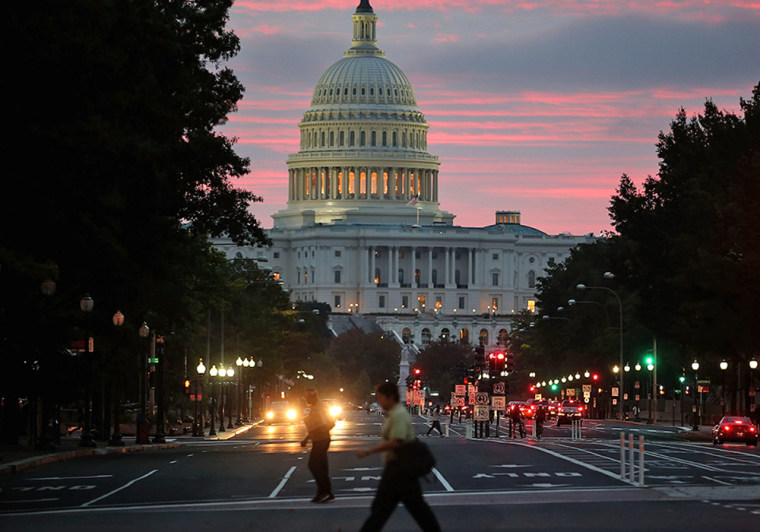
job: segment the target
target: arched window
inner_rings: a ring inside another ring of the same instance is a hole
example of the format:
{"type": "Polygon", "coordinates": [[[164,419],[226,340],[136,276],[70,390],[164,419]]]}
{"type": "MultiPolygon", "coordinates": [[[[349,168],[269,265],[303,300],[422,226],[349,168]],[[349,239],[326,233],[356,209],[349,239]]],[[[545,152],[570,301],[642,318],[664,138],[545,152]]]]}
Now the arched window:
{"type": "Polygon", "coordinates": [[[419,285],[420,281],[420,271],[419,269],[415,269],[414,275],[416,284],[419,285]]]}
{"type": "Polygon", "coordinates": [[[371,143],[370,141],[371,146],[376,146],[376,131],[373,130],[371,133],[371,143]]]}
{"type": "Polygon", "coordinates": [[[381,270],[378,268],[375,269],[374,282],[375,284],[379,284],[381,281],[381,270]]]}
{"type": "Polygon", "coordinates": [[[503,346],[507,344],[508,337],[508,333],[506,329],[501,329],[498,331],[498,335],[497,344],[503,346]]]}
{"type": "Polygon", "coordinates": [[[404,271],[403,269],[399,269],[398,272],[398,282],[401,284],[405,283],[404,282],[404,271]]]}
{"type": "Polygon", "coordinates": [[[534,270],[530,270],[528,273],[528,287],[531,288],[535,288],[536,284],[536,274],[534,270]]]}
{"type": "Polygon", "coordinates": [[[365,146],[366,142],[366,135],[365,131],[361,131],[360,134],[360,146],[365,146]]]}
{"type": "Polygon", "coordinates": [[[387,134],[384,130],[382,133],[382,146],[387,146],[387,134]]]}
{"type": "Polygon", "coordinates": [[[410,328],[406,327],[402,330],[402,339],[403,343],[407,344],[412,343],[413,338],[412,337],[412,333],[410,328]]]}
{"type": "Polygon", "coordinates": [[[441,331],[440,335],[440,339],[444,341],[449,341],[450,339],[450,330],[447,328],[443,328],[441,331]]]}
{"type": "Polygon", "coordinates": [[[431,281],[433,285],[436,285],[438,282],[438,274],[437,269],[432,269],[431,273],[432,277],[431,281]]]}
{"type": "Polygon", "coordinates": [[[339,146],[344,146],[345,142],[345,133],[344,131],[340,131],[339,136],[339,146]]]}
{"type": "Polygon", "coordinates": [[[487,329],[481,329],[479,333],[479,343],[481,346],[485,346],[489,344],[489,334],[487,329]]]}
{"type": "Polygon", "coordinates": [[[428,328],[423,328],[421,332],[421,341],[423,345],[426,345],[430,343],[432,339],[432,335],[430,329],[428,328]]]}
{"type": "Polygon", "coordinates": [[[460,342],[463,343],[469,343],[469,330],[466,328],[464,328],[460,330],[460,342]]]}
{"type": "Polygon", "coordinates": [[[397,132],[394,131],[392,134],[392,145],[393,147],[397,147],[397,132]]]}
{"type": "Polygon", "coordinates": [[[351,131],[349,137],[349,146],[355,146],[355,132],[353,131],[351,131]]]}

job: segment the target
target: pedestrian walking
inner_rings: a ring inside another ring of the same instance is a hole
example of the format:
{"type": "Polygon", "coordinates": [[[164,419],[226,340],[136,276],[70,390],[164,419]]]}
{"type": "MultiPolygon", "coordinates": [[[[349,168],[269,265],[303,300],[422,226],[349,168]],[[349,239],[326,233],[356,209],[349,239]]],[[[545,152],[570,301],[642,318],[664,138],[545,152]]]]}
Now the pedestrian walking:
{"type": "Polygon", "coordinates": [[[398,386],[391,382],[385,382],[376,387],[377,402],[386,412],[381,432],[382,442],[372,448],[356,451],[357,458],[363,458],[374,453],[383,453],[384,468],[378,488],[371,506],[371,514],[364,523],[360,532],[376,532],[381,530],[399,503],[402,502],[413,518],[424,532],[440,532],[440,526],[434,514],[424,499],[418,478],[403,472],[396,450],[404,443],[412,441],[416,438],[410,415],[400,402],[398,386]]]}
{"type": "Polygon", "coordinates": [[[300,444],[304,448],[310,439],[312,446],[308,463],[308,468],[314,477],[317,488],[317,493],[311,502],[318,503],[332,502],[335,498],[332,492],[329,472],[327,452],[331,441],[330,431],[335,425],[334,419],[329,413],[325,404],[320,401],[317,392],[311,388],[305,392],[304,396],[309,412],[303,419],[308,433],[300,444]]]}
{"type": "Polygon", "coordinates": [[[430,433],[435,429],[438,431],[440,436],[442,437],[443,433],[440,422],[440,409],[437,405],[431,415],[432,420],[432,424],[425,436],[430,436],[430,433]]]}

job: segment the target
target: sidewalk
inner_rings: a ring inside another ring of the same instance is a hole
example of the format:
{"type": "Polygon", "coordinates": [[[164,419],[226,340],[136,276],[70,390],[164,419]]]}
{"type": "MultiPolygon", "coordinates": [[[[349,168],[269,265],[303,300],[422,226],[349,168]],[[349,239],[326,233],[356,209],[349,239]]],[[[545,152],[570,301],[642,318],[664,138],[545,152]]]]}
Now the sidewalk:
{"type": "Polygon", "coordinates": [[[86,456],[133,452],[161,449],[168,449],[182,447],[189,441],[208,441],[225,440],[247,431],[262,421],[258,421],[216,433],[216,437],[209,437],[207,428],[205,437],[195,437],[189,434],[170,435],[166,437],[166,443],[157,444],[153,443],[145,444],[135,444],[135,435],[123,434],[122,440],[125,446],[109,446],[104,442],[96,442],[97,448],[79,447],[80,435],[78,431],[69,436],[61,436],[60,443],[55,444],[55,450],[36,450],[26,445],[0,445],[0,475],[14,474],[26,469],[53,462],[86,456]]]}

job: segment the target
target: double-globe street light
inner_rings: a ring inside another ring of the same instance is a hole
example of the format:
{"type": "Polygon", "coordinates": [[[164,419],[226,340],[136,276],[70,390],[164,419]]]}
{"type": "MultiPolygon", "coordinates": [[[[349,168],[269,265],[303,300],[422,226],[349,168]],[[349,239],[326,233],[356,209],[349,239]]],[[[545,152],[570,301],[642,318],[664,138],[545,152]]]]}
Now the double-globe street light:
{"type": "Polygon", "coordinates": [[[93,343],[91,342],[89,326],[89,316],[94,307],[94,301],[88,292],[80,299],[80,309],[85,315],[86,332],[84,350],[85,376],[85,382],[84,415],[82,430],[79,446],[84,447],[97,447],[91,432],[91,388],[92,370],[91,366],[92,362],[90,353],[93,351],[93,343]]]}
{"type": "Polygon", "coordinates": [[[203,421],[203,405],[202,401],[203,393],[203,379],[205,375],[206,368],[201,358],[196,369],[197,376],[195,390],[196,391],[194,405],[194,423],[193,436],[198,437],[205,437],[203,421]]]}
{"type": "MultiPolygon", "coordinates": [[[[108,442],[108,446],[123,446],[124,444],[120,430],[120,411],[121,387],[117,382],[115,397],[113,397],[113,411],[114,415],[113,424],[113,432],[108,442]]],[[[112,322],[115,330],[120,330],[125,321],[125,316],[118,309],[112,317],[112,322]]],[[[113,354],[116,355],[116,349],[115,345],[113,349],[113,354]]],[[[115,360],[119,357],[113,356],[114,360],[115,360]]],[[[109,374],[109,382],[111,378],[109,374]]]]}
{"type": "Polygon", "coordinates": [[[698,372],[700,365],[696,359],[692,362],[691,366],[694,373],[694,385],[695,383],[694,391],[693,422],[692,431],[699,431],[700,417],[699,406],[697,401],[698,379],[698,372]]]}
{"type": "MultiPolygon", "coordinates": [[[[623,367],[623,310],[622,301],[615,291],[607,287],[601,286],[588,286],[584,284],[579,284],[575,287],[580,291],[594,289],[604,290],[612,293],[617,301],[619,309],[619,367],[623,367]]],[[[619,413],[619,419],[623,420],[623,411],[622,390],[624,386],[624,373],[619,374],[620,385],[618,401],[619,413]]],[[[614,278],[614,274],[607,272],[603,275],[605,279],[610,279],[614,278]]]]}

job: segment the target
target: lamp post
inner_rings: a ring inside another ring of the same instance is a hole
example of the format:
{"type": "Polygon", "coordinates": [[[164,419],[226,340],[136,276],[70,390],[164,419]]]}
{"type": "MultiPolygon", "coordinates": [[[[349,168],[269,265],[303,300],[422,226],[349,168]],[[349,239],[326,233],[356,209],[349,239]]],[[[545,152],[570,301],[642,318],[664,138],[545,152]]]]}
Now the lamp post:
{"type": "MultiPolygon", "coordinates": [[[[619,364],[621,368],[623,365],[623,309],[621,300],[617,293],[608,287],[598,286],[587,286],[583,284],[578,284],[576,288],[579,290],[596,289],[608,291],[613,294],[617,301],[619,308],[619,364]]],[[[619,418],[623,420],[623,406],[622,401],[619,401],[619,418]]],[[[609,279],[615,276],[611,273],[606,271],[604,278],[609,279]]],[[[620,385],[621,390],[624,384],[624,378],[623,374],[620,374],[620,385]]]]}
{"type": "MultiPolygon", "coordinates": [[[[748,385],[747,410],[746,415],[747,413],[748,418],[757,413],[755,411],[755,403],[756,391],[754,387],[754,373],[758,367],[758,363],[757,359],[753,357],[749,362],[750,372],[748,385]]],[[[755,415],[755,423],[757,424],[760,420],[757,415],[755,415]]]]}
{"type": "Polygon", "coordinates": [[[232,379],[235,374],[234,368],[230,367],[227,371],[227,377],[230,379],[226,382],[227,392],[226,396],[227,400],[227,410],[229,422],[227,428],[232,429],[233,428],[232,419],[232,410],[230,402],[230,388],[233,383],[232,379]]]}
{"type": "Polygon", "coordinates": [[[726,378],[725,380],[726,371],[728,367],[728,362],[724,359],[720,362],[719,366],[722,371],[721,372],[722,383],[721,388],[721,396],[722,416],[725,416],[726,411],[725,400],[725,386],[726,378]]]}
{"type": "Polygon", "coordinates": [[[206,370],[206,368],[201,358],[197,367],[196,368],[197,375],[196,386],[195,409],[195,429],[192,436],[201,437],[205,436],[203,421],[203,405],[202,401],[203,395],[203,380],[206,370]],[[198,393],[200,386],[200,394],[198,393]]]}
{"type": "Polygon", "coordinates": [[[91,366],[92,362],[90,353],[95,349],[91,341],[89,327],[89,315],[92,311],[94,306],[94,301],[88,292],[80,299],[80,309],[86,316],[85,364],[86,368],[85,383],[84,417],[81,438],[79,444],[80,447],[95,447],[97,446],[90,431],[91,413],[90,394],[91,396],[91,381],[92,375],[91,366]]]}
{"type": "Polygon", "coordinates": [[[696,358],[691,365],[694,372],[694,381],[695,385],[694,392],[693,420],[692,431],[698,431],[700,422],[699,415],[699,406],[697,401],[698,377],[697,373],[700,366],[696,358]]]}
{"type": "Polygon", "coordinates": [[[238,367],[237,373],[238,377],[237,382],[237,391],[236,395],[237,401],[237,416],[236,425],[240,426],[243,424],[242,407],[241,378],[242,374],[242,368],[247,365],[247,358],[244,363],[244,360],[239,355],[235,363],[238,367]]]}
{"type": "Polygon", "coordinates": [[[157,409],[156,432],[152,443],[165,443],[165,414],[164,381],[164,367],[165,363],[164,348],[164,337],[159,335],[155,336],[154,334],[157,347],[158,366],[157,370],[158,374],[157,397],[157,409]]]}
{"type": "Polygon", "coordinates": [[[227,371],[220,362],[220,367],[218,371],[219,383],[219,416],[220,422],[218,432],[225,432],[224,420],[225,414],[225,405],[226,405],[224,393],[225,392],[224,385],[224,379],[227,375],[227,371]]]}
{"type": "MultiPolygon", "coordinates": [[[[121,387],[119,383],[117,383],[115,397],[113,397],[114,406],[113,407],[114,420],[113,425],[113,432],[108,443],[109,446],[123,446],[124,444],[120,431],[120,407],[121,387]]],[[[112,318],[112,323],[116,330],[120,330],[125,321],[125,317],[118,309],[112,318]]],[[[114,356],[111,365],[113,365],[118,357],[114,356]]],[[[114,355],[116,354],[116,347],[113,350],[114,355]]],[[[109,374],[109,376],[109,382],[111,379],[109,374]]]]}
{"type": "MultiPolygon", "coordinates": [[[[146,404],[147,382],[146,353],[140,353],[140,377],[139,381],[140,389],[140,412],[137,417],[136,436],[136,443],[148,443],[146,435],[141,434],[142,425],[146,422],[146,404]]],[[[150,336],[150,329],[145,321],[144,321],[138,330],[139,337],[146,339],[150,336]]]]}
{"type": "Polygon", "coordinates": [[[210,406],[210,427],[209,436],[212,437],[217,435],[215,428],[215,402],[214,391],[215,385],[214,378],[216,378],[218,374],[218,371],[215,365],[213,365],[209,371],[209,376],[211,377],[209,381],[211,387],[210,400],[209,404],[210,406]]]}

